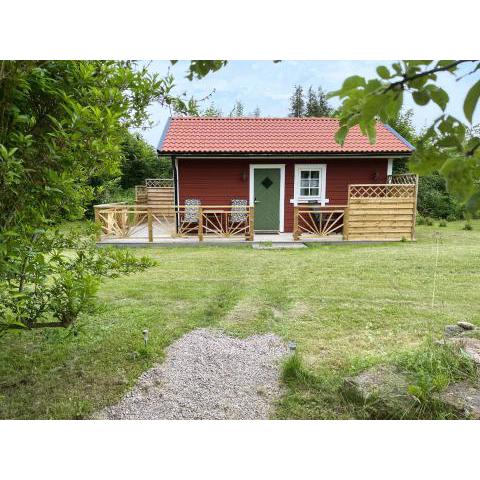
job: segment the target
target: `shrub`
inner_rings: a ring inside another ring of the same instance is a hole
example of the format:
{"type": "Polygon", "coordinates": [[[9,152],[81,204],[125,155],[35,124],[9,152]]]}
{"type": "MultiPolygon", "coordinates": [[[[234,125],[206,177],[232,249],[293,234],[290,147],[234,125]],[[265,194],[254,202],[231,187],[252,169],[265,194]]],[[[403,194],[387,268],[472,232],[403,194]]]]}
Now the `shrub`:
{"type": "Polygon", "coordinates": [[[418,210],[423,216],[437,218],[444,218],[449,217],[452,219],[461,219],[464,209],[447,191],[445,180],[440,174],[436,173],[431,175],[425,176],[419,178],[418,195],[418,210]]]}
{"type": "Polygon", "coordinates": [[[447,227],[447,223],[446,220],[442,219],[439,223],[439,227],[447,227]]]}
{"type": "Polygon", "coordinates": [[[19,330],[49,327],[71,327],[80,314],[91,310],[102,277],[112,277],[142,270],[154,264],[148,257],[136,258],[127,250],[113,249],[96,249],[93,238],[77,235],[63,236],[57,231],[44,232],[38,231],[36,237],[28,244],[19,243],[9,265],[0,278],[0,334],[9,330],[19,330]]]}
{"type": "Polygon", "coordinates": [[[463,230],[469,231],[473,230],[473,227],[471,223],[468,222],[464,225],[463,230]]]}

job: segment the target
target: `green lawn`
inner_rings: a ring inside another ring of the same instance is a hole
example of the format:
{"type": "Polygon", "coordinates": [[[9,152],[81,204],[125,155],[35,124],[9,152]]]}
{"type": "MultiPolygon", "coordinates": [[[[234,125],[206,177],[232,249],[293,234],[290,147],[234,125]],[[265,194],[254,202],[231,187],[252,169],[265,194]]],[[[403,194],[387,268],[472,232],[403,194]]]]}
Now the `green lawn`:
{"type": "Polygon", "coordinates": [[[162,358],[165,347],[184,333],[201,326],[219,327],[234,335],[243,336],[261,332],[275,332],[287,340],[296,339],[307,377],[316,381],[288,381],[285,395],[275,411],[278,418],[348,418],[361,415],[337,393],[344,377],[370,365],[392,359],[418,345],[429,337],[440,337],[445,324],[466,320],[480,325],[480,221],[472,221],[473,231],[462,231],[463,222],[450,223],[447,227],[418,227],[418,242],[372,245],[345,245],[315,246],[298,250],[254,250],[248,247],[188,247],[135,250],[139,254],[153,255],[159,265],[140,273],[105,281],[100,291],[98,312],[82,318],[76,336],[58,329],[7,335],[0,339],[0,418],[81,418],[104,406],[117,401],[143,371],[162,358]],[[436,247],[433,232],[441,234],[435,306],[431,306],[436,247]],[[142,347],[142,331],[145,327],[150,329],[150,342],[146,352],[142,347]]]}

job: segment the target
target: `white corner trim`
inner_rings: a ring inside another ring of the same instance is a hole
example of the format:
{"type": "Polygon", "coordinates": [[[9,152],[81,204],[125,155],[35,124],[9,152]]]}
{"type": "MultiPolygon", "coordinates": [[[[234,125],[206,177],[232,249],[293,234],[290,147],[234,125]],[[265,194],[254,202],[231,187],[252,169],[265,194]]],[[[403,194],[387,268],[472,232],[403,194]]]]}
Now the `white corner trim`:
{"type": "Polygon", "coordinates": [[[285,191],[285,164],[252,164],[251,162],[249,170],[249,202],[250,206],[254,206],[254,169],[265,169],[276,168],[280,169],[280,199],[279,212],[280,222],[279,228],[280,232],[284,232],[284,213],[285,191]]]}
{"type": "Polygon", "coordinates": [[[309,201],[318,201],[323,206],[327,203],[329,203],[329,199],[325,199],[326,193],[326,184],[327,164],[295,164],[294,175],[294,197],[293,202],[295,206],[299,203],[306,203],[309,201]],[[320,195],[317,197],[300,197],[300,171],[304,169],[318,169],[322,171],[321,177],[320,190],[320,195]]]}
{"type": "Polygon", "coordinates": [[[391,158],[388,159],[387,170],[387,176],[393,174],[393,159],[391,158]]]}
{"type": "Polygon", "coordinates": [[[175,198],[176,205],[179,205],[180,194],[179,189],[179,183],[180,183],[178,171],[178,160],[179,159],[175,158],[175,162],[176,182],[176,200],[175,198]]]}

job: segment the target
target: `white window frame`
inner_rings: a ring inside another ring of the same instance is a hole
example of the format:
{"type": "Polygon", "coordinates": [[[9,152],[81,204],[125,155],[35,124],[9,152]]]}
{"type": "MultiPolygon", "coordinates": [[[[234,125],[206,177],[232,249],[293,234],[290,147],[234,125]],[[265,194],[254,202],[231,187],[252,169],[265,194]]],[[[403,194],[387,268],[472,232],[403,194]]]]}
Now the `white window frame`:
{"type": "Polygon", "coordinates": [[[295,164],[294,183],[294,198],[290,201],[296,205],[299,203],[317,202],[324,206],[327,203],[329,203],[329,199],[325,198],[326,192],[326,174],[327,164],[295,164]],[[316,170],[320,171],[319,194],[318,196],[300,196],[301,172],[303,170],[316,170]]]}
{"type": "Polygon", "coordinates": [[[271,169],[275,168],[280,170],[280,188],[279,211],[280,220],[279,223],[279,231],[284,233],[284,214],[285,192],[285,164],[280,164],[250,164],[249,173],[249,200],[250,206],[254,206],[254,201],[255,197],[254,190],[254,173],[255,169],[271,169]]]}

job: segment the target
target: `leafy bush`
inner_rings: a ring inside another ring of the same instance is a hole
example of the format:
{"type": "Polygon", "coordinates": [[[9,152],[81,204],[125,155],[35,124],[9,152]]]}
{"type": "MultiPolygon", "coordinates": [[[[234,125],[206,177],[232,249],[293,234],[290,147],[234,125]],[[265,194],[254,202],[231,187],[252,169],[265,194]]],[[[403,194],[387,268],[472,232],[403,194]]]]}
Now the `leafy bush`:
{"type": "Polygon", "coordinates": [[[48,327],[70,327],[81,313],[90,311],[94,304],[94,300],[102,277],[112,277],[142,270],[154,264],[148,257],[136,258],[128,250],[112,249],[97,249],[91,237],[81,237],[77,235],[64,236],[57,231],[39,231],[29,243],[19,243],[15,251],[11,256],[11,261],[0,277],[0,333],[9,330],[17,330],[48,327]]]}
{"type": "Polygon", "coordinates": [[[464,225],[463,230],[469,231],[473,230],[473,227],[471,223],[468,222],[464,225]]]}
{"type": "Polygon", "coordinates": [[[447,192],[445,179],[438,174],[425,176],[419,177],[418,194],[418,200],[417,207],[421,215],[436,218],[450,219],[449,221],[456,220],[462,218],[464,210],[462,206],[447,192]]]}
{"type": "Polygon", "coordinates": [[[446,220],[442,219],[439,223],[439,227],[447,227],[447,223],[446,220]]]}
{"type": "Polygon", "coordinates": [[[433,224],[433,220],[429,217],[425,217],[421,215],[417,215],[416,224],[419,225],[423,225],[432,226],[433,224]]]}

